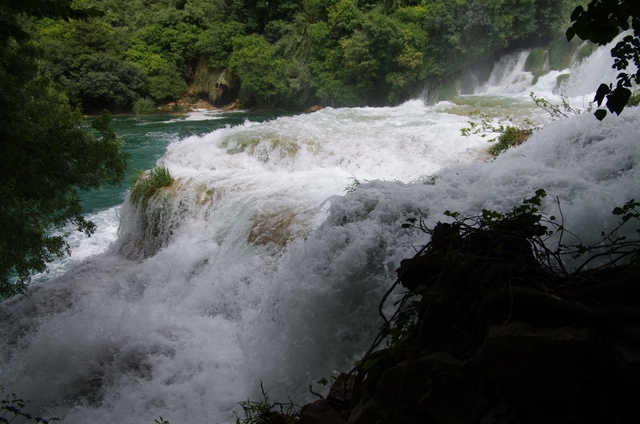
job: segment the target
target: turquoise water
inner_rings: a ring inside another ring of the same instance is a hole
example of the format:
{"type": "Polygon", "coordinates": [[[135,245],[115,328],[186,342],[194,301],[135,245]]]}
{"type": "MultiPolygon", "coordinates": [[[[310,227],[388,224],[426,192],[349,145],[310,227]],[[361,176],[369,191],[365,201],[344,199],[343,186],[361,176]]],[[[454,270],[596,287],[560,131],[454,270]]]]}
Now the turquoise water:
{"type": "Polygon", "coordinates": [[[100,189],[81,193],[81,197],[84,213],[89,214],[104,210],[123,203],[126,193],[137,170],[145,170],[154,167],[157,161],[164,153],[171,142],[180,140],[190,136],[200,136],[226,126],[236,126],[247,121],[256,122],[264,122],[280,116],[292,115],[284,112],[262,112],[235,111],[231,112],[202,112],[182,115],[113,116],[112,128],[123,142],[122,150],[129,154],[128,165],[125,178],[119,186],[107,186],[100,189]]]}

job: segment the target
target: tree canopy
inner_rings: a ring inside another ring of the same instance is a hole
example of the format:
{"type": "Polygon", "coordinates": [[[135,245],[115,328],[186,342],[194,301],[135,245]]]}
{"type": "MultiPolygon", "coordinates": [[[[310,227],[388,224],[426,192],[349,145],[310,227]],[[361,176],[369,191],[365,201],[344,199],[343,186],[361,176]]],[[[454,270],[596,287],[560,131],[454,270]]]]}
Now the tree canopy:
{"type": "Polygon", "coordinates": [[[31,273],[43,271],[52,258],[70,252],[64,236],[52,233],[70,223],[88,235],[95,231],[95,225],[82,216],[78,190],[94,189],[104,184],[117,184],[123,179],[127,156],[119,151],[119,143],[109,126],[110,118],[106,113],[93,121],[92,129],[88,130],[79,110],[71,107],[65,94],[59,91],[50,77],[39,70],[38,62],[41,58],[33,44],[28,31],[28,17],[68,18],[89,16],[70,8],[71,0],[34,1],[10,1],[0,3],[0,18],[4,23],[0,39],[0,127],[3,131],[0,146],[0,279],[0,296],[6,297],[22,292],[30,281],[31,273]]]}
{"type": "MultiPolygon", "coordinates": [[[[601,84],[596,93],[595,100],[599,107],[606,97],[606,108],[613,113],[620,114],[628,102],[632,94],[632,83],[640,84],[640,3],[636,0],[592,0],[585,9],[581,6],[577,6],[571,15],[572,26],[566,32],[567,39],[570,40],[576,35],[584,40],[588,40],[600,45],[605,45],[611,42],[622,32],[631,31],[620,40],[611,50],[611,54],[614,59],[613,69],[623,71],[618,74],[615,87],[611,84],[601,84]],[[628,70],[631,62],[635,65],[635,73],[628,70]]],[[[598,119],[602,120],[607,114],[606,109],[599,109],[594,113],[598,119]]]]}
{"type": "Polygon", "coordinates": [[[88,110],[104,107],[127,110],[142,99],[165,102],[184,97],[206,97],[213,90],[197,91],[217,84],[219,75],[223,73],[236,83],[234,94],[247,106],[301,109],[313,104],[351,106],[396,104],[413,97],[426,79],[440,83],[452,78],[474,59],[486,57],[504,48],[551,41],[562,35],[561,27],[577,0],[365,0],[291,0],[275,2],[260,0],[85,0],[74,2],[90,19],[80,20],[74,17],[43,15],[31,25],[31,32],[44,54],[42,66],[76,103],[88,110]],[[253,64],[246,54],[261,49],[253,64]],[[207,74],[212,81],[200,81],[207,74]],[[87,81],[89,71],[96,75],[87,81]]]}

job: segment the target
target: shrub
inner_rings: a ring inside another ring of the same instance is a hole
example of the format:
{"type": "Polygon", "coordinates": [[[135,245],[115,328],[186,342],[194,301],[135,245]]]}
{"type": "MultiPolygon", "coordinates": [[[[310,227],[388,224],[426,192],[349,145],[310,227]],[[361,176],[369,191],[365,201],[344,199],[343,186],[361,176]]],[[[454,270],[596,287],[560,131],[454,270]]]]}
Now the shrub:
{"type": "Polygon", "coordinates": [[[149,114],[157,112],[157,108],[155,103],[152,99],[148,98],[140,98],[135,102],[133,106],[133,110],[136,115],[142,115],[149,114]]]}
{"type": "Polygon", "coordinates": [[[525,142],[532,134],[532,130],[509,126],[505,128],[505,132],[498,137],[496,143],[489,148],[489,153],[495,156],[497,156],[512,147],[517,146],[525,142]]]}

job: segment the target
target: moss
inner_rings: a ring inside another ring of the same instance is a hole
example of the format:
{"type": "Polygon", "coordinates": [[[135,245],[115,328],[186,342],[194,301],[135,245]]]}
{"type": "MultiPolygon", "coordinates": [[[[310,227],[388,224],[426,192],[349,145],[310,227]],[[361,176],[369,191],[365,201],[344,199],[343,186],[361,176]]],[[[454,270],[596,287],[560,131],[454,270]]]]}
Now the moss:
{"type": "Polygon", "coordinates": [[[580,40],[576,38],[570,42],[563,40],[555,40],[549,44],[548,49],[549,66],[551,70],[562,70],[568,68],[571,64],[575,53],[579,46],[580,40]]]}
{"type": "Polygon", "coordinates": [[[545,67],[547,56],[547,52],[540,48],[536,48],[531,51],[527,58],[525,62],[525,71],[531,72],[534,76],[533,84],[535,84],[539,77],[547,73],[545,67]]]}
{"type": "Polygon", "coordinates": [[[217,99],[221,93],[221,86],[232,88],[236,86],[236,81],[232,73],[223,70],[213,69],[204,63],[201,62],[196,70],[190,90],[191,93],[206,93],[212,101],[217,99]]]}
{"type": "Polygon", "coordinates": [[[448,100],[458,96],[460,92],[456,86],[455,82],[447,82],[440,87],[437,92],[437,100],[441,101],[442,100],[448,100]]]}
{"type": "Polygon", "coordinates": [[[527,57],[525,64],[525,70],[531,72],[543,71],[545,65],[547,52],[540,48],[536,48],[531,51],[527,57]]]}
{"type": "Polygon", "coordinates": [[[296,143],[292,141],[284,140],[277,138],[273,138],[275,139],[271,139],[271,146],[272,150],[276,150],[276,149],[280,150],[280,158],[290,157],[294,157],[300,149],[300,146],[296,143]]]}
{"type": "Polygon", "coordinates": [[[556,85],[554,90],[556,90],[560,88],[562,84],[570,78],[570,74],[566,73],[568,74],[562,74],[557,77],[556,81],[556,85]]]}
{"type": "Polygon", "coordinates": [[[595,44],[588,41],[586,41],[578,48],[575,54],[575,59],[578,63],[582,61],[588,57],[596,51],[598,46],[595,44]]]}
{"type": "Polygon", "coordinates": [[[227,139],[222,142],[222,147],[227,148],[227,153],[234,154],[245,152],[253,155],[256,151],[256,149],[262,142],[269,143],[262,146],[268,146],[269,150],[274,151],[279,150],[281,158],[294,157],[300,149],[300,146],[296,143],[292,141],[274,137],[269,139],[264,140],[256,137],[249,137],[239,138],[236,137],[227,139]]]}
{"type": "Polygon", "coordinates": [[[235,154],[247,151],[250,153],[252,153],[256,146],[260,143],[261,139],[254,137],[236,137],[225,139],[222,143],[222,147],[227,148],[227,153],[231,154],[235,154]]]}
{"type": "Polygon", "coordinates": [[[296,215],[293,210],[284,209],[273,212],[257,214],[252,220],[252,226],[246,241],[252,244],[264,245],[271,244],[280,246],[284,246],[294,237],[299,233],[295,229],[296,219],[296,215]]]}

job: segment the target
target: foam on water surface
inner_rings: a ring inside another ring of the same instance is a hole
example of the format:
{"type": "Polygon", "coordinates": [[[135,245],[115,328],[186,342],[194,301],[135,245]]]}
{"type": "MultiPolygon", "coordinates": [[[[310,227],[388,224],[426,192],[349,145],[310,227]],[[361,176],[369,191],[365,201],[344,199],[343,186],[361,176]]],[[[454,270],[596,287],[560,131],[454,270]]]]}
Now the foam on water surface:
{"type": "MultiPolygon", "coordinates": [[[[469,120],[462,111],[473,102],[494,102],[496,106],[526,104],[520,93],[473,95],[431,107],[417,100],[392,108],[324,109],[313,114],[284,117],[261,123],[247,121],[202,135],[173,140],[158,163],[169,168],[177,182],[152,204],[146,215],[129,203],[106,211],[106,229],[120,219],[117,240],[112,229],[105,233],[102,252],[81,240],[74,246],[79,255],[66,274],[33,288],[29,296],[12,299],[1,305],[0,378],[6,390],[31,401],[29,407],[43,415],[58,415],[67,423],[151,423],[160,416],[173,423],[234,422],[238,401],[260,398],[260,380],[273,399],[286,400],[287,394],[298,403],[309,401],[308,384],[350,368],[368,346],[379,326],[377,303],[395,278],[395,268],[429,238],[422,232],[401,226],[408,218],[421,217],[429,227],[446,218],[446,209],[472,215],[484,208],[506,212],[542,187],[548,192],[542,211],[557,214],[556,195],[568,227],[588,243],[617,222],[610,209],[632,198],[640,198],[637,139],[640,110],[632,109],[599,123],[591,114],[548,124],[523,145],[489,162],[482,160],[487,143],[481,136],[461,137],[460,130],[469,120]]],[[[523,116],[534,109],[525,105],[523,116]]]]}

